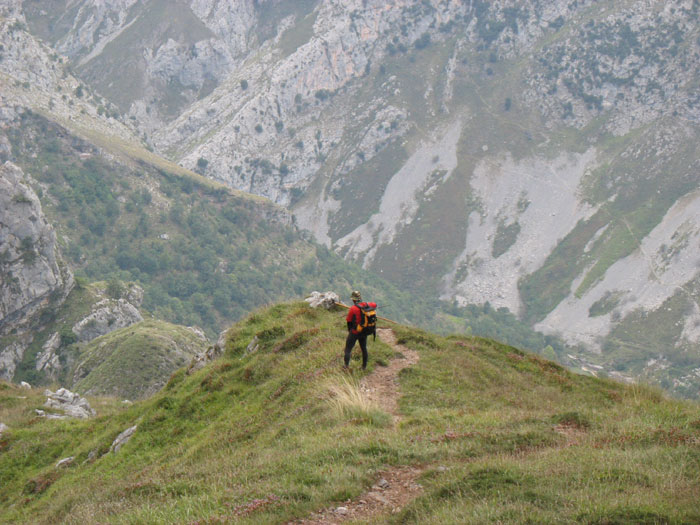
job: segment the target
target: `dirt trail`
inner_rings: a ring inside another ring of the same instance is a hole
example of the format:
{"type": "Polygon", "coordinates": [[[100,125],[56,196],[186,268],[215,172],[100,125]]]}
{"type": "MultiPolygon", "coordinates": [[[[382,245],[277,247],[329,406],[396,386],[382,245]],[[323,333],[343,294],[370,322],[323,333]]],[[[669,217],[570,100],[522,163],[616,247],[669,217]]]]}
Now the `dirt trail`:
{"type": "Polygon", "coordinates": [[[382,341],[391,346],[401,355],[391,360],[387,367],[376,366],[373,372],[360,381],[360,387],[370,400],[375,403],[383,410],[393,416],[395,424],[399,422],[401,417],[398,411],[399,386],[398,381],[398,374],[405,368],[417,364],[420,355],[415,351],[397,344],[395,333],[390,329],[377,329],[377,334],[382,341]]]}
{"type": "MultiPolygon", "coordinates": [[[[422,487],[415,482],[423,470],[414,467],[404,466],[389,469],[378,474],[376,483],[357,499],[348,501],[339,506],[323,510],[308,517],[291,523],[307,525],[326,525],[343,523],[353,520],[364,520],[384,514],[395,513],[415,498],[422,492],[422,487]]],[[[398,375],[401,370],[418,362],[419,356],[417,352],[397,344],[394,332],[390,329],[378,329],[377,334],[382,341],[392,346],[398,354],[386,367],[376,366],[373,372],[360,381],[360,389],[383,410],[392,415],[395,426],[401,418],[398,409],[399,388],[398,375]]]]}

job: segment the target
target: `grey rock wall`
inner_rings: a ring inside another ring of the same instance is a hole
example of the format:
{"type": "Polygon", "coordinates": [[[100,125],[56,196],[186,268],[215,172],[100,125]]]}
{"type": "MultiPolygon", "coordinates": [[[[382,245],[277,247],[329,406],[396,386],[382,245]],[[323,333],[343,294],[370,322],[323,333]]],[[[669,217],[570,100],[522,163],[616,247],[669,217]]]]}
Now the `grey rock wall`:
{"type": "Polygon", "coordinates": [[[6,347],[0,347],[0,377],[10,379],[13,375],[17,362],[22,359],[25,347],[31,339],[31,334],[23,334],[21,330],[45,308],[58,306],[65,298],[74,284],[72,273],[62,263],[57,245],[55,232],[44,215],[38,197],[26,181],[23,172],[11,162],[5,162],[0,168],[0,335],[7,335],[12,329],[18,338],[6,347]]]}
{"type": "Polygon", "coordinates": [[[54,231],[44,215],[37,195],[27,183],[22,171],[12,163],[6,162],[0,169],[0,264],[2,280],[0,284],[0,333],[4,333],[11,322],[14,327],[48,304],[52,298],[60,301],[69,292],[73,285],[73,278],[70,271],[62,266],[54,231]]]}

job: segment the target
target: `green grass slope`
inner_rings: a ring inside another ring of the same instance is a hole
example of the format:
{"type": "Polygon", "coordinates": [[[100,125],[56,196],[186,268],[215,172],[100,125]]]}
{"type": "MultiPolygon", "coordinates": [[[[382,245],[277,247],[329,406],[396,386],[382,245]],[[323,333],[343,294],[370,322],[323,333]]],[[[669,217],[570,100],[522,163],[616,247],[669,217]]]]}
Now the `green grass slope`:
{"type": "Polygon", "coordinates": [[[76,391],[93,395],[107,395],[130,399],[141,398],[154,393],[162,387],[174,371],[188,364],[195,355],[206,350],[207,342],[188,328],[157,320],[146,320],[134,325],[114,331],[91,341],[81,353],[73,378],[74,382],[73,387],[76,391]]]}
{"type": "MultiPolygon", "coordinates": [[[[33,416],[44,397],[4,384],[0,386],[0,419],[11,428],[0,437],[0,523],[281,523],[360,497],[386,469],[407,465],[420,468],[423,494],[396,513],[369,518],[373,523],[697,523],[700,519],[700,405],[671,400],[652,389],[572,374],[551,362],[486,339],[464,336],[443,338],[408,327],[394,327],[400,343],[419,352],[421,361],[399,373],[401,421],[396,425],[376,407],[337,410],[329,400],[329,391],[338,384],[344,335],[343,311],[328,312],[309,309],[304,303],[290,303],[255,312],[229,330],[224,357],[191,375],[178,370],[159,394],[130,406],[92,399],[99,416],[89,421],[45,421],[33,416]],[[132,439],[116,454],[107,451],[117,434],[134,425],[139,425],[132,439]],[[69,467],[55,468],[57,461],[70,455],[76,459],[69,467]],[[256,352],[245,352],[255,335],[260,345],[256,352]]],[[[394,349],[379,341],[371,342],[369,374],[395,358],[394,349]]]]}

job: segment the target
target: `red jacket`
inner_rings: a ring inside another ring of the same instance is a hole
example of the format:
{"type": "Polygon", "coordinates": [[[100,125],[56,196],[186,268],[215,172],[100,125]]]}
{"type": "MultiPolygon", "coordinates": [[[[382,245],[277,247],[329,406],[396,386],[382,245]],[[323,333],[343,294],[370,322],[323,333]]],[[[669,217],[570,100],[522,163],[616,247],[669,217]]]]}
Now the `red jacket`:
{"type": "Polygon", "coordinates": [[[367,306],[374,308],[377,308],[377,304],[373,302],[368,303],[366,302],[360,302],[350,307],[347,315],[346,320],[348,324],[348,329],[354,334],[361,333],[355,328],[361,323],[362,319],[362,315],[361,311],[360,306],[366,307],[367,306]]]}
{"type": "Polygon", "coordinates": [[[349,330],[354,334],[360,333],[355,329],[361,323],[361,309],[356,305],[354,305],[349,308],[348,314],[346,318],[348,325],[349,330]]]}

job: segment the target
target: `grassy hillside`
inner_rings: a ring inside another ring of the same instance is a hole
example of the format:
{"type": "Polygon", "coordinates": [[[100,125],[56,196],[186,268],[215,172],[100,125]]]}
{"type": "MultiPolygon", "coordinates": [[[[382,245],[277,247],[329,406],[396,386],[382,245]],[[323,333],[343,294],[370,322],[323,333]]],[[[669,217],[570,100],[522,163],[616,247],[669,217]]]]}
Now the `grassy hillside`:
{"type": "MultiPolygon", "coordinates": [[[[290,303],[255,312],[229,330],[224,357],[189,377],[181,370],[174,374],[162,392],[130,407],[95,399],[98,417],[89,421],[48,421],[35,418],[33,409],[41,406],[43,396],[4,384],[0,388],[0,420],[9,426],[0,441],[0,522],[50,523],[280,523],[358,500],[382,477],[403,466],[415,466],[423,492],[393,513],[371,515],[368,522],[381,523],[536,523],[697,523],[700,518],[697,502],[700,497],[700,405],[669,400],[656,390],[571,374],[554,363],[489,340],[464,336],[443,338],[408,327],[394,327],[399,343],[419,352],[420,361],[399,374],[400,395],[397,424],[377,406],[360,405],[328,393],[363,377],[355,359],[353,377],[339,374],[344,332],[343,312],[315,311],[300,303],[290,303]],[[116,435],[134,425],[139,425],[132,439],[117,454],[107,452],[116,435]],[[257,335],[259,350],[246,354],[246,347],[257,335]],[[56,468],[58,460],[74,455],[71,466],[56,468]]],[[[398,357],[394,348],[378,340],[370,344],[369,378],[398,357]]]]}
{"type": "Polygon", "coordinates": [[[401,316],[408,316],[418,307],[397,289],[304,238],[278,208],[262,198],[250,196],[143,161],[131,164],[119,161],[40,115],[26,111],[18,125],[6,131],[12,145],[12,160],[36,180],[35,186],[47,214],[58,232],[63,251],[75,273],[89,280],[117,279],[142,283],[145,290],[144,307],[159,318],[179,324],[201,326],[211,336],[251,310],[280,298],[298,297],[314,289],[334,289],[341,293],[358,287],[384,304],[401,304],[401,316]]]}
{"type": "Polygon", "coordinates": [[[131,326],[117,330],[93,340],[82,350],[73,375],[73,387],[77,392],[104,395],[108,395],[131,399],[141,398],[156,392],[164,385],[170,374],[180,367],[188,365],[195,354],[205,351],[208,343],[192,331],[184,327],[157,320],[146,320],[131,326]]]}

